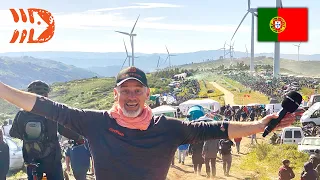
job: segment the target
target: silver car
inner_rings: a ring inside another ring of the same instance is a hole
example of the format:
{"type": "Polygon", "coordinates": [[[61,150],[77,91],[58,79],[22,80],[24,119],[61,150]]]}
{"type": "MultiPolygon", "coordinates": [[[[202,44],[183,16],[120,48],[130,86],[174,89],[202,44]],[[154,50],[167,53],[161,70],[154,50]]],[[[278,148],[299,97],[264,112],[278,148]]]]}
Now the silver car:
{"type": "Polygon", "coordinates": [[[9,147],[10,157],[10,161],[9,170],[19,170],[23,168],[24,164],[24,162],[22,150],[21,146],[20,146],[14,141],[10,137],[4,136],[3,138],[4,142],[6,142],[7,143],[9,147]]]}

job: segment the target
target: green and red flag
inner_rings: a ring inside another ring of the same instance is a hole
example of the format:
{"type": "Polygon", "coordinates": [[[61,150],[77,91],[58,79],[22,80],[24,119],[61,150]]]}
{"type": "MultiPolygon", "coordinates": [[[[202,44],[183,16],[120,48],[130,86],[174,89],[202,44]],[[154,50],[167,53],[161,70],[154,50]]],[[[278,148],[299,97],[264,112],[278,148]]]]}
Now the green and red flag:
{"type": "Polygon", "coordinates": [[[304,42],[308,41],[308,8],[258,8],[258,41],[263,42],[304,42]]]}

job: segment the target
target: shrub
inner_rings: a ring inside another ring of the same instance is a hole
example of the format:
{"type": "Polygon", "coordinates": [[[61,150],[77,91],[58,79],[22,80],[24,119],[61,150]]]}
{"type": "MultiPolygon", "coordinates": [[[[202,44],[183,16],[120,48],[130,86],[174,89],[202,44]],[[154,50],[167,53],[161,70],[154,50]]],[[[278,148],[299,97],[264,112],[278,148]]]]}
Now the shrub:
{"type": "Polygon", "coordinates": [[[259,176],[259,179],[273,179],[277,177],[279,167],[282,165],[282,159],[288,159],[291,161],[291,165],[297,177],[302,171],[304,163],[308,160],[308,154],[297,151],[297,145],[274,145],[263,143],[254,146],[252,151],[246,156],[241,160],[241,169],[248,170],[256,172],[259,176]]]}

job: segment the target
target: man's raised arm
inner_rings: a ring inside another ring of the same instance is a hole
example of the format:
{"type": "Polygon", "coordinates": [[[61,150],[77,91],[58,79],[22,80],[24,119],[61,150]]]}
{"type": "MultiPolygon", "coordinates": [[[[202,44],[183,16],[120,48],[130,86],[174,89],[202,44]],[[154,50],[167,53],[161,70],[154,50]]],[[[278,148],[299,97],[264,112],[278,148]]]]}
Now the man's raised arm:
{"type": "Polygon", "coordinates": [[[4,84],[1,81],[0,84],[0,97],[5,100],[25,110],[26,111],[30,111],[32,110],[34,106],[38,95],[31,93],[19,90],[4,84]]]}
{"type": "MultiPolygon", "coordinates": [[[[64,126],[81,135],[86,136],[91,126],[89,125],[93,125],[92,121],[99,119],[93,117],[94,113],[96,116],[96,112],[87,111],[69,107],[65,105],[49,100],[51,99],[34,94],[22,91],[11,87],[0,82],[0,98],[1,98],[25,110],[30,112],[47,118],[48,119],[55,121],[64,126]]],[[[99,113],[98,116],[101,117],[103,113],[99,113]]]]}

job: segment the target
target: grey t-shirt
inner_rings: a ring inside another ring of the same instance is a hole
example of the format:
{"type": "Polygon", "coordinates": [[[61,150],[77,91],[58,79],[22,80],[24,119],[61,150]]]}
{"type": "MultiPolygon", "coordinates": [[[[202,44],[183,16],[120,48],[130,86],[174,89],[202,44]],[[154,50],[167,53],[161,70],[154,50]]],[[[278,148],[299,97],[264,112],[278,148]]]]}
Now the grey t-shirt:
{"type": "Polygon", "coordinates": [[[72,108],[67,106],[50,100],[44,97],[38,98],[31,112],[55,121],[76,132],[86,137],[89,141],[91,154],[94,160],[95,171],[97,180],[107,179],[110,180],[120,180],[124,179],[137,180],[165,180],[169,169],[171,160],[178,146],[182,144],[191,144],[197,141],[203,141],[214,138],[221,139],[228,138],[228,122],[215,122],[211,123],[199,122],[195,123],[183,121],[163,116],[157,117],[153,117],[147,130],[144,131],[126,128],[118,125],[114,119],[110,117],[107,111],[89,110],[83,110],[72,108]]]}

